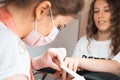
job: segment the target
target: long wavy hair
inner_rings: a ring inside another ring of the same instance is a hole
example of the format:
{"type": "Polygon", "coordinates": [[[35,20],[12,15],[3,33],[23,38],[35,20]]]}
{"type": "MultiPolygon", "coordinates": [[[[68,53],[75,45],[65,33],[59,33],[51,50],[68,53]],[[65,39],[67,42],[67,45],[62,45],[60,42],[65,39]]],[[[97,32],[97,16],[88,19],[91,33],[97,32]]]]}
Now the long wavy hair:
{"type": "MultiPolygon", "coordinates": [[[[120,3],[119,5],[120,1],[120,0],[106,0],[106,2],[107,2],[109,6],[111,11],[111,15],[110,22],[111,23],[110,27],[110,31],[111,35],[110,33],[111,42],[110,46],[112,50],[111,54],[112,53],[114,55],[115,55],[120,52],[120,3]]],[[[90,45],[90,39],[93,38],[94,38],[95,34],[99,33],[98,32],[98,30],[95,24],[93,16],[94,16],[94,8],[95,2],[98,0],[94,0],[91,4],[89,12],[88,22],[87,25],[88,23],[86,30],[87,38],[89,42],[90,45]]]]}

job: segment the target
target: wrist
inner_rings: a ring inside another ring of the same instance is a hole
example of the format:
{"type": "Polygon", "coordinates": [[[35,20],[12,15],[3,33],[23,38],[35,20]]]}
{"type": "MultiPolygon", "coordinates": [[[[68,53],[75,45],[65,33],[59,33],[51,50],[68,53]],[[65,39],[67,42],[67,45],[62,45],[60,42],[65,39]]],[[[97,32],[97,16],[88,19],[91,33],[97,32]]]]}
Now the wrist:
{"type": "Polygon", "coordinates": [[[82,67],[82,58],[78,58],[79,62],[79,65],[77,66],[82,67]]]}
{"type": "Polygon", "coordinates": [[[38,70],[36,69],[41,69],[42,65],[41,64],[41,56],[37,57],[36,57],[32,59],[32,65],[33,69],[38,70]]]}

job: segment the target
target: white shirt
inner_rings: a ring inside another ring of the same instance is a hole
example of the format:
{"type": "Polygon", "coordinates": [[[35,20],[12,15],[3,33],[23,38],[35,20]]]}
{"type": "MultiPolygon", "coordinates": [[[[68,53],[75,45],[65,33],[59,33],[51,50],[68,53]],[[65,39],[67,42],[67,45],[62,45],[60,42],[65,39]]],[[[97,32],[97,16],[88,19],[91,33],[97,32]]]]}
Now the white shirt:
{"type": "Polygon", "coordinates": [[[30,80],[30,57],[27,50],[26,49],[24,43],[19,39],[17,35],[16,35],[5,26],[4,24],[0,23],[0,80],[2,80],[8,77],[10,77],[16,75],[23,75],[27,76],[29,80],[30,80]]]}
{"type": "Polygon", "coordinates": [[[76,45],[75,50],[74,48],[73,56],[81,57],[86,58],[102,59],[110,59],[115,60],[119,62],[120,62],[120,52],[116,55],[115,56],[111,54],[111,50],[110,46],[111,40],[101,41],[96,41],[95,39],[91,39],[90,42],[90,44],[88,47],[89,42],[89,41],[88,41],[86,36],[84,36],[81,38],[80,39],[76,45]]]}

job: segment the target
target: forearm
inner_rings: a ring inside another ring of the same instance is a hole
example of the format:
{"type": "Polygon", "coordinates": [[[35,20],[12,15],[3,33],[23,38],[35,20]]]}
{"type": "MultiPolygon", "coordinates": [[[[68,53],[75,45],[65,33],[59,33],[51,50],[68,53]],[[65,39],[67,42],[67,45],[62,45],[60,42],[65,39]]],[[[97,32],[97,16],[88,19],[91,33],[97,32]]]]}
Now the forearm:
{"type": "Polygon", "coordinates": [[[80,67],[86,70],[93,71],[107,72],[113,73],[116,74],[120,74],[120,63],[116,62],[118,61],[108,60],[102,60],[92,59],[80,58],[79,61],[80,62],[79,65],[80,67]]]}
{"type": "Polygon", "coordinates": [[[42,56],[37,56],[39,57],[35,57],[31,59],[31,69],[33,70],[40,69],[44,66],[41,65],[44,65],[40,63],[42,63],[41,60],[42,62],[41,57],[42,56]]]}

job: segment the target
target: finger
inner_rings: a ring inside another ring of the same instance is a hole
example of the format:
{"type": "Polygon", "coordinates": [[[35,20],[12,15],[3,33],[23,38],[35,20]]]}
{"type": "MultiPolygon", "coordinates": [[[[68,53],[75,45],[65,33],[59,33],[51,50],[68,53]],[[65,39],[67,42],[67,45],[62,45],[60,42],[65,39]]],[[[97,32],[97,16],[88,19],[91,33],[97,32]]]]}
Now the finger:
{"type": "MultiPolygon", "coordinates": [[[[66,71],[62,70],[62,80],[66,80],[67,76],[66,71]]],[[[69,62],[69,58],[65,58],[63,65],[67,67],[69,62]]]]}
{"type": "Polygon", "coordinates": [[[57,72],[53,74],[53,78],[57,78],[61,73],[60,71],[55,71],[57,72]]]}
{"type": "Polygon", "coordinates": [[[49,66],[54,69],[59,70],[57,71],[61,71],[61,69],[56,63],[52,62],[49,66]]]}
{"type": "Polygon", "coordinates": [[[73,71],[76,72],[78,67],[78,64],[76,60],[76,63],[73,64],[73,71]]]}
{"type": "MultiPolygon", "coordinates": [[[[73,58],[66,58],[65,61],[66,65],[70,70],[74,70],[74,64],[75,62],[73,58]]],[[[71,79],[73,76],[69,74],[68,74],[67,78],[69,79],[67,80],[71,80],[71,79]]]]}
{"type": "Polygon", "coordinates": [[[63,62],[64,58],[60,55],[62,54],[57,54],[56,57],[57,55],[56,60],[57,58],[56,62],[57,61],[56,63],[60,64],[58,65],[63,65],[64,60],[63,62]]]}
{"type": "Polygon", "coordinates": [[[60,63],[57,58],[54,58],[53,61],[54,62],[59,66],[60,66],[60,63]]]}
{"type": "Polygon", "coordinates": [[[68,74],[68,75],[67,79],[70,80],[71,80],[71,75],[68,74]]]}
{"type": "Polygon", "coordinates": [[[66,71],[62,70],[62,80],[66,80],[66,71]]]}
{"type": "Polygon", "coordinates": [[[70,70],[73,70],[74,64],[73,58],[72,60],[70,59],[68,63],[68,65],[67,65],[70,70]]]}

